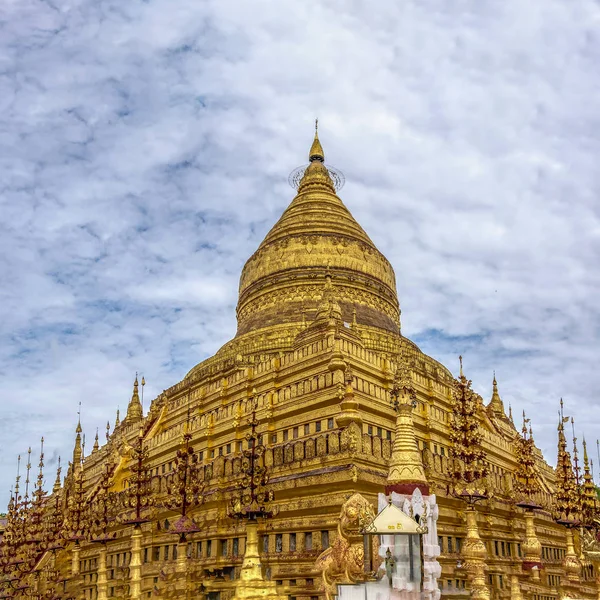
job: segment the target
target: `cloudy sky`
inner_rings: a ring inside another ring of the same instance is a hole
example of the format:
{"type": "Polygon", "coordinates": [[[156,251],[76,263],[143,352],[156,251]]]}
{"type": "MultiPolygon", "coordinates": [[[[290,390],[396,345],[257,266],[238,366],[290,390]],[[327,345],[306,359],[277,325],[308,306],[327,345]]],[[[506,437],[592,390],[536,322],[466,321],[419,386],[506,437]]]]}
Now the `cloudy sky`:
{"type": "Polygon", "coordinates": [[[560,396],[595,450],[600,414],[599,336],[600,180],[600,6],[596,0],[406,0],[402,2],[181,0],[4,0],[0,5],[0,486],[5,498],[15,474],[16,455],[46,436],[46,460],[54,469],[57,455],[70,456],[79,400],[89,447],[119,406],[125,410],[136,370],[146,375],[146,403],[234,335],[238,277],[243,264],[293,197],[286,175],[305,161],[317,115],[328,162],[344,172],[348,181],[340,196],[396,269],[405,334],[456,373],[459,352],[477,391],[489,398],[494,368],[504,401],[532,413],[535,436],[551,463],[555,460],[556,413],[560,396]]]}

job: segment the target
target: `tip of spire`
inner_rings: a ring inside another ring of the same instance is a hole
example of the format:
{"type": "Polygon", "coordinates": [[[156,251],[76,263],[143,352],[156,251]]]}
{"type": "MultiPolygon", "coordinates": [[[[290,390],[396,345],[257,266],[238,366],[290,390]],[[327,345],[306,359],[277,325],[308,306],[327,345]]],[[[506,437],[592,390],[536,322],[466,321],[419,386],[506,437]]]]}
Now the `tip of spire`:
{"type": "Polygon", "coordinates": [[[462,378],[464,376],[463,369],[463,359],[462,355],[459,355],[459,359],[460,369],[459,373],[462,378]]]}
{"type": "Polygon", "coordinates": [[[318,136],[318,117],[315,122],[315,135],[309,154],[309,161],[312,162],[317,161],[324,162],[324,152],[318,136]]]}

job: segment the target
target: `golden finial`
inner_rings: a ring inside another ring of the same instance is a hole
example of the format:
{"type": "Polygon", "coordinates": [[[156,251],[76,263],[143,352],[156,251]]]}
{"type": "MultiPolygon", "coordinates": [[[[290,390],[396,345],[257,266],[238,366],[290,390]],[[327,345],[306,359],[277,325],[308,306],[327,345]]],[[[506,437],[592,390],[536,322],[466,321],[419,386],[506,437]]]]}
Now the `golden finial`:
{"type": "Polygon", "coordinates": [[[141,394],[141,398],[142,414],[143,416],[144,400],[144,387],[146,383],[145,380],[144,376],[142,376],[141,383],[142,389],[141,394]]]}
{"type": "Polygon", "coordinates": [[[44,456],[44,438],[42,435],[41,440],[41,445],[39,459],[39,469],[37,485],[38,483],[38,489],[41,490],[43,483],[43,478],[44,456]]]}
{"type": "Polygon", "coordinates": [[[143,416],[143,410],[140,399],[138,390],[139,388],[138,379],[138,375],[136,371],[136,373],[132,397],[127,410],[127,417],[128,421],[131,421],[141,419],[143,416]]]}
{"type": "Polygon", "coordinates": [[[318,119],[316,119],[315,124],[315,135],[314,140],[310,149],[309,156],[309,161],[311,162],[318,161],[322,163],[324,162],[324,152],[318,136],[318,119]]]}
{"type": "Polygon", "coordinates": [[[98,429],[97,427],[96,432],[95,439],[93,448],[92,452],[94,452],[98,450],[99,448],[98,429]]]}
{"type": "Polygon", "coordinates": [[[82,432],[81,421],[80,422],[81,412],[81,400],[79,403],[78,413],[77,411],[78,417],[78,422],[76,430],[76,434],[77,432],[78,434],[82,432]]]}
{"type": "Polygon", "coordinates": [[[460,377],[464,377],[463,368],[463,359],[462,355],[459,355],[459,359],[460,367],[459,373],[460,377]]]}
{"type": "Polygon", "coordinates": [[[114,429],[113,431],[117,429],[119,427],[120,423],[120,410],[121,409],[117,408],[115,424],[114,425],[114,429]]]}
{"type": "Polygon", "coordinates": [[[30,481],[31,459],[31,454],[32,450],[30,446],[28,449],[28,457],[26,467],[26,480],[25,497],[25,501],[27,501],[28,497],[28,490],[30,481]]]}
{"type": "Polygon", "coordinates": [[[513,416],[512,411],[512,407],[510,403],[509,404],[509,420],[514,424],[513,416]]]}
{"type": "Polygon", "coordinates": [[[61,459],[59,455],[58,460],[58,464],[56,477],[55,482],[53,488],[53,493],[57,493],[60,490],[61,486],[61,459]]]}
{"type": "Polygon", "coordinates": [[[17,473],[15,487],[15,498],[18,499],[19,489],[19,484],[21,476],[20,475],[20,470],[21,456],[19,453],[18,457],[17,466],[17,473]]]}
{"type": "Polygon", "coordinates": [[[109,421],[107,421],[106,426],[106,439],[108,443],[110,436],[110,425],[109,421]]]}
{"type": "Polygon", "coordinates": [[[488,407],[496,416],[505,417],[504,409],[502,401],[499,395],[497,382],[495,373],[494,369],[493,376],[493,394],[488,407]]]}

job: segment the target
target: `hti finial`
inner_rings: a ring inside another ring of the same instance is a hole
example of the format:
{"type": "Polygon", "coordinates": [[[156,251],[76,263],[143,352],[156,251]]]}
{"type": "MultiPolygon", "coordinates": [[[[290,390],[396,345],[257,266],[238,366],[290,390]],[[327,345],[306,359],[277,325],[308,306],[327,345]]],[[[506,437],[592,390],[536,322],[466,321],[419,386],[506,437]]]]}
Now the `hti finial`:
{"type": "Polygon", "coordinates": [[[462,355],[459,355],[460,371],[460,376],[462,377],[464,376],[463,369],[463,359],[462,355]]]}
{"type": "Polygon", "coordinates": [[[77,410],[78,418],[78,422],[76,430],[76,433],[80,433],[82,432],[81,423],[81,400],[78,405],[78,412],[77,410]]]}
{"type": "Polygon", "coordinates": [[[15,501],[18,501],[19,489],[19,484],[21,477],[20,472],[21,456],[19,453],[17,463],[17,472],[15,486],[15,501]]]}
{"type": "Polygon", "coordinates": [[[59,491],[61,486],[61,459],[59,455],[58,460],[58,464],[56,478],[53,488],[53,492],[55,493],[59,491]]]}
{"type": "Polygon", "coordinates": [[[318,136],[318,119],[316,119],[315,126],[315,135],[314,140],[310,149],[309,156],[309,161],[311,162],[318,161],[322,163],[324,162],[324,152],[318,136]]]}

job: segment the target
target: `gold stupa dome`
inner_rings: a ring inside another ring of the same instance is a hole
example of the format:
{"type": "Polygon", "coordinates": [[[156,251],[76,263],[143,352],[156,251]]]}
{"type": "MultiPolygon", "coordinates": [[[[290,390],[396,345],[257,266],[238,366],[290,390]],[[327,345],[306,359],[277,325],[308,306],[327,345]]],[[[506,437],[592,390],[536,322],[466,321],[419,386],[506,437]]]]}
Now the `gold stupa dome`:
{"type": "Polygon", "coordinates": [[[309,155],[309,164],[297,179],[297,195],[245,265],[241,275],[237,311],[238,325],[237,336],[279,325],[291,325],[314,320],[329,277],[344,320],[384,330],[398,334],[400,326],[400,313],[393,268],[376,247],[337,195],[335,182],[339,181],[339,174],[325,166],[325,155],[316,131],[309,155]]]}

